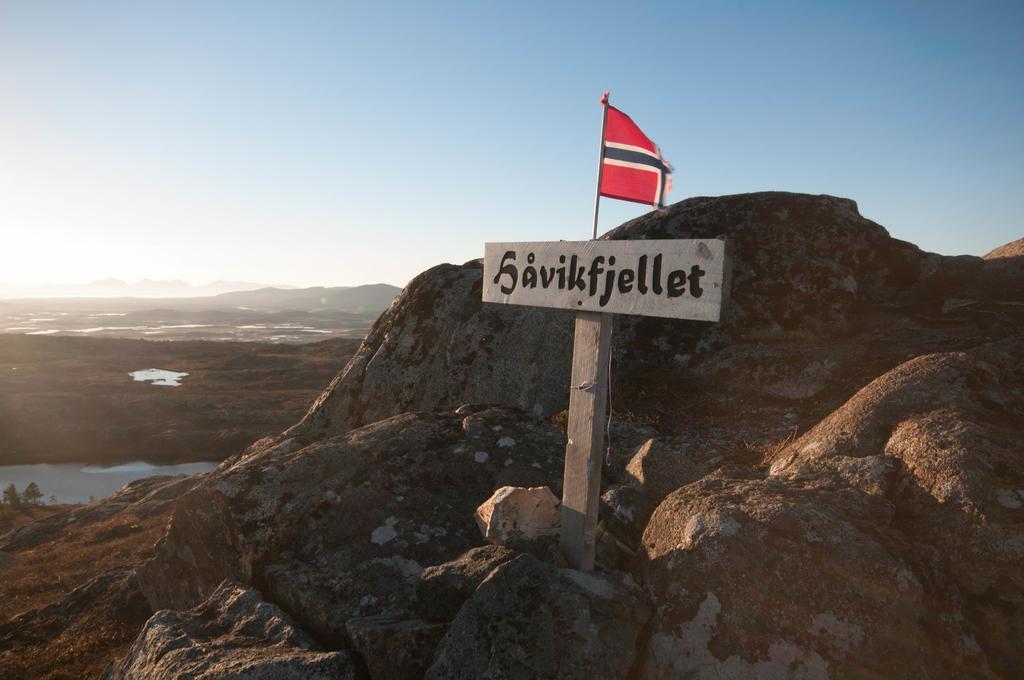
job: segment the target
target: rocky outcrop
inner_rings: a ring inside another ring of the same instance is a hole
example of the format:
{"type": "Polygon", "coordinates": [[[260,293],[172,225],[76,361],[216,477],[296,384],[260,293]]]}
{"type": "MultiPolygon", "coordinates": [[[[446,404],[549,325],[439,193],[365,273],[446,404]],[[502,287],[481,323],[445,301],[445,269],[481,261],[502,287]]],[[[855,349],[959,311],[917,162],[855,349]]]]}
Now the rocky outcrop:
{"type": "Polygon", "coordinates": [[[498,403],[516,406],[541,416],[563,410],[568,402],[569,364],[573,315],[556,310],[506,305],[486,305],[481,302],[482,263],[471,262],[460,267],[446,264],[435,267],[414,278],[376,323],[353,358],[312,407],[301,423],[289,431],[290,436],[317,436],[325,432],[338,433],[406,411],[428,410],[468,403],[498,403]]]}
{"type": "Polygon", "coordinates": [[[224,578],[259,584],[268,599],[292,614],[306,630],[333,645],[347,640],[346,623],[353,618],[380,615],[414,618],[416,589],[424,567],[451,561],[482,542],[472,512],[499,487],[549,485],[559,491],[565,437],[553,426],[523,413],[506,409],[469,409],[473,413],[404,414],[306,446],[293,439],[219,468],[179,501],[167,534],[157,547],[155,557],[140,570],[140,582],[154,608],[183,609],[202,601],[224,578]]]}
{"type": "Polygon", "coordinates": [[[471,549],[454,560],[426,568],[422,573],[417,589],[417,608],[420,614],[429,620],[447,622],[453,619],[462,605],[472,594],[484,579],[496,568],[513,559],[518,553],[506,547],[494,545],[488,545],[471,549]]]}
{"type": "Polygon", "coordinates": [[[1024,237],[997,247],[982,257],[991,264],[999,263],[1004,264],[1009,264],[1011,260],[1016,260],[1019,267],[1024,257],[1024,237]]]}
{"type": "Polygon", "coordinates": [[[886,507],[840,485],[819,482],[797,485],[775,480],[709,480],[690,485],[671,494],[653,515],[643,538],[648,561],[644,580],[660,609],[643,653],[641,678],[707,677],[793,677],[822,678],[864,674],[889,677],[939,677],[955,658],[966,655],[966,630],[943,622],[928,605],[929,597],[909,564],[892,553],[877,528],[888,520],[886,507]],[[942,632],[935,637],[929,620],[942,632]]]}
{"type": "Polygon", "coordinates": [[[528,555],[522,555],[498,568],[484,581],[460,611],[438,648],[434,661],[425,677],[439,680],[472,679],[490,677],[533,679],[538,678],[626,678],[632,666],[636,641],[650,613],[650,608],[637,587],[621,575],[590,573],[555,568],[528,555]]]}
{"type": "Polygon", "coordinates": [[[315,643],[292,623],[288,616],[275,606],[264,602],[256,591],[236,583],[225,582],[201,606],[186,612],[159,611],[149,620],[124,659],[111,667],[104,675],[104,680],[173,680],[190,677],[212,680],[272,679],[277,680],[332,680],[357,677],[350,658],[345,653],[320,651],[315,643]]]}
{"type": "MultiPolygon", "coordinates": [[[[736,341],[765,342],[795,335],[801,338],[834,338],[853,332],[878,313],[879,306],[937,312],[948,297],[976,297],[983,282],[981,258],[947,258],[922,252],[913,245],[891,238],[883,227],[860,216],[854,201],[827,196],[768,192],[711,198],[691,198],[622,225],[603,237],[611,239],[716,238],[730,242],[734,280],[723,324],[636,317],[617,317],[615,356],[630,365],[690,366],[736,341]]],[[[346,430],[408,410],[424,410],[470,402],[511,404],[543,416],[567,407],[572,315],[566,311],[481,303],[481,263],[472,262],[462,266],[440,265],[415,278],[374,326],[356,355],[288,436],[313,437],[346,430]]],[[[818,351],[806,357],[794,352],[785,370],[758,379],[763,391],[786,398],[813,397],[834,370],[835,353],[818,351]]],[[[991,285],[1003,299],[1011,295],[1004,287],[991,285]]]]}
{"type": "Polygon", "coordinates": [[[1024,439],[1024,340],[1018,338],[968,351],[931,355],[909,361],[866,386],[841,408],[779,454],[772,466],[773,475],[796,479],[826,471],[835,474],[865,494],[890,500],[896,511],[894,523],[908,542],[929,547],[921,557],[949,581],[947,595],[962,600],[981,644],[997,668],[1020,656],[1024,637],[1024,458],[1020,444],[1024,439]]]}
{"type": "Polygon", "coordinates": [[[414,619],[405,619],[386,616],[371,616],[352,619],[346,625],[351,643],[366,667],[369,676],[374,680],[403,680],[423,677],[432,660],[436,648],[447,628],[446,624],[414,619]]]}
{"type": "Polygon", "coordinates": [[[656,678],[715,672],[820,677],[869,674],[905,677],[984,674],[1009,675],[1023,657],[1024,518],[1018,490],[1024,480],[1020,443],[1024,434],[1024,342],[1017,338],[967,352],[932,355],[911,360],[877,379],[816,427],[773,456],[768,479],[734,479],[711,475],[671,493],[653,514],[644,534],[645,582],[660,607],[643,655],[643,677],[656,678]]]}
{"type": "Polygon", "coordinates": [[[184,609],[202,602],[224,578],[251,585],[325,648],[349,651],[371,677],[880,677],[1011,676],[1024,660],[1024,471],[1022,467],[1024,277],[987,259],[926,254],[858,215],[854,202],[826,196],[767,193],[688,200],[625,224],[607,238],[725,238],[733,252],[733,294],[722,324],[621,317],[616,321],[611,464],[605,468],[597,574],[580,574],[498,545],[482,546],[473,511],[501,487],[548,487],[559,497],[565,436],[543,418],[567,404],[571,313],[480,304],[480,263],[437,267],[416,278],[378,322],[354,358],[298,426],[263,441],[211,472],[179,500],[168,533],[138,577],[151,606],[184,609]]]}

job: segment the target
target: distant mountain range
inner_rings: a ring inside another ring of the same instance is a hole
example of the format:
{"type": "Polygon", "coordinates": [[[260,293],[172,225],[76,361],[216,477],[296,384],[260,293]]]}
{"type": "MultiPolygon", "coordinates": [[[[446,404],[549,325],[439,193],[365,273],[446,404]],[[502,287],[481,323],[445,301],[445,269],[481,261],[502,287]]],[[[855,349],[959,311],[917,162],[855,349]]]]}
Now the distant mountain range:
{"type": "Polygon", "coordinates": [[[216,302],[221,306],[247,307],[256,310],[264,309],[313,311],[330,309],[362,314],[369,313],[379,313],[389,306],[401,289],[387,284],[370,284],[352,287],[315,287],[296,289],[284,289],[269,287],[253,290],[227,293],[216,296],[211,302],[216,302]]]}
{"type": "MultiPolygon", "coordinates": [[[[220,280],[202,285],[193,285],[181,280],[156,280],[144,279],[135,283],[130,283],[114,278],[106,278],[83,284],[42,284],[38,285],[0,284],[0,298],[115,297],[202,297],[240,291],[248,291],[269,287],[264,283],[258,283],[220,280]]],[[[286,290],[294,287],[277,284],[274,288],[286,290]]]]}

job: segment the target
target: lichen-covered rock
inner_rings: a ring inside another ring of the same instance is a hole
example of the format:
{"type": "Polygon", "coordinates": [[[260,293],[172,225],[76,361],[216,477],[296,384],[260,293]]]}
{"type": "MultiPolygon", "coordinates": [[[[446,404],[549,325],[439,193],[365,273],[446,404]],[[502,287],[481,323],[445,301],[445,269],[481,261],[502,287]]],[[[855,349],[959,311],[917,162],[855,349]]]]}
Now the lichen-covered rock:
{"type": "Polygon", "coordinates": [[[448,622],[453,619],[464,602],[469,598],[479,585],[494,569],[511,560],[518,554],[505,546],[487,545],[471,549],[454,560],[426,568],[422,573],[417,589],[417,606],[419,614],[430,621],[448,622]]]}
{"type": "Polygon", "coordinates": [[[626,483],[639,487],[655,506],[670,493],[681,486],[696,481],[714,469],[728,462],[732,451],[718,447],[715,442],[696,441],[689,436],[651,438],[637,449],[626,468],[626,483]]]}
{"type": "Polygon", "coordinates": [[[997,247],[982,257],[986,262],[986,266],[1017,273],[1024,273],[1024,237],[997,247]]]}
{"type": "Polygon", "coordinates": [[[968,351],[929,355],[910,360],[872,382],[829,417],[778,454],[770,467],[773,475],[797,480],[826,471],[837,474],[865,494],[887,499],[895,507],[895,523],[911,545],[920,545],[921,560],[925,559],[956,586],[945,595],[960,598],[993,667],[1004,672],[1024,659],[1024,460],[1024,339],[1017,338],[968,351]]]}
{"type": "MultiPolygon", "coordinates": [[[[769,341],[796,336],[806,340],[835,338],[853,331],[883,306],[937,311],[949,297],[981,297],[986,290],[1005,301],[1024,288],[1024,281],[1011,288],[987,274],[981,258],[950,258],[924,253],[910,244],[891,238],[883,227],[862,217],[851,199],[778,192],[765,192],[730,196],[692,198],[632,220],[603,236],[610,239],[719,238],[729,241],[734,278],[723,324],[625,316],[617,316],[614,354],[624,366],[651,365],[676,368],[699,364],[714,352],[737,341],[769,341]]],[[[415,278],[376,323],[357,353],[288,436],[312,437],[339,432],[409,410],[423,410],[474,402],[511,404],[545,417],[567,406],[573,317],[569,311],[481,303],[482,269],[478,261],[461,266],[440,265],[415,278]]],[[[755,384],[763,393],[789,399],[809,398],[821,390],[843,358],[821,347],[807,356],[790,354],[785,368],[761,362],[765,369],[755,384]]],[[[756,356],[736,360],[756,366],[756,356]]]]}
{"type": "Polygon", "coordinates": [[[634,661],[636,641],[650,614],[650,607],[634,584],[621,575],[582,572],[556,568],[524,554],[496,569],[480,586],[461,610],[438,647],[434,661],[425,677],[440,680],[502,678],[531,680],[541,678],[583,679],[627,677],[634,661]]]}
{"type": "Polygon", "coordinates": [[[429,622],[417,619],[405,619],[386,616],[374,616],[351,619],[346,625],[352,645],[363,661],[372,680],[417,680],[423,677],[432,660],[436,648],[446,629],[446,624],[429,622]]]}
{"type": "Polygon", "coordinates": [[[290,434],[314,436],[322,432],[340,432],[403,412],[450,408],[466,403],[498,403],[516,406],[540,416],[563,410],[568,402],[572,315],[565,311],[482,303],[482,263],[474,261],[462,266],[438,265],[413,279],[373,327],[355,355],[290,434]]]}
{"type": "Polygon", "coordinates": [[[357,677],[350,658],[345,652],[320,651],[316,643],[294,625],[288,616],[277,607],[262,600],[258,592],[237,583],[225,582],[201,606],[186,612],[158,611],[145,625],[127,655],[104,674],[104,680],[176,680],[180,678],[201,678],[205,680],[333,680],[357,677]]]}
{"type": "Polygon", "coordinates": [[[516,410],[484,408],[464,417],[449,413],[401,415],[305,446],[289,440],[224,464],[178,502],[165,538],[157,545],[154,558],[139,570],[141,585],[154,608],[183,609],[198,603],[226,578],[259,585],[266,598],[292,614],[307,631],[332,645],[342,645],[347,637],[346,623],[353,618],[380,615],[411,619],[422,567],[451,561],[481,542],[472,512],[499,487],[509,485],[560,487],[565,437],[553,425],[516,410]]]}
{"type": "Polygon", "coordinates": [[[900,557],[899,536],[886,530],[891,510],[883,500],[860,493],[840,480],[717,480],[700,481],[675,491],[658,507],[644,534],[645,582],[658,607],[649,638],[643,649],[639,677],[644,679],[744,677],[801,678],[856,677],[940,677],[986,671],[984,656],[958,612],[933,602],[913,564],[900,557]]]}
{"type": "Polygon", "coordinates": [[[474,515],[483,536],[489,542],[500,545],[508,545],[521,540],[530,541],[557,536],[560,530],[560,502],[547,486],[530,488],[506,486],[498,489],[476,509],[474,515]]]}

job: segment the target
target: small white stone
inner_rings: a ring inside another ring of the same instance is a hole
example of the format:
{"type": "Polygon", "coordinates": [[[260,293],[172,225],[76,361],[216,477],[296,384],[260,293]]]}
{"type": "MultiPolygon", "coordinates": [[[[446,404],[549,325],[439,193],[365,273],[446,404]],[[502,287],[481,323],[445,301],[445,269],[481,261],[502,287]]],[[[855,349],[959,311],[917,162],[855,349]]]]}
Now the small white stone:
{"type": "Polygon", "coordinates": [[[465,447],[460,445],[453,450],[453,453],[457,454],[461,454],[465,451],[465,447]]]}
{"type": "Polygon", "coordinates": [[[498,440],[497,445],[501,448],[510,448],[516,445],[516,440],[509,436],[504,436],[498,440]]]}
{"type": "Polygon", "coordinates": [[[513,460],[512,458],[509,458],[505,460],[504,464],[506,467],[512,465],[514,461],[513,460]]]}
{"type": "Polygon", "coordinates": [[[496,425],[491,428],[493,430],[491,431],[499,432],[503,430],[503,426],[499,425],[496,425]]]}
{"type": "Polygon", "coordinates": [[[488,459],[488,453],[485,451],[479,451],[474,454],[474,460],[479,463],[485,463],[488,459]]]}
{"type": "Polygon", "coordinates": [[[393,528],[397,524],[398,520],[395,516],[389,516],[383,525],[373,530],[370,540],[374,544],[382,545],[394,539],[399,533],[393,528]]]}

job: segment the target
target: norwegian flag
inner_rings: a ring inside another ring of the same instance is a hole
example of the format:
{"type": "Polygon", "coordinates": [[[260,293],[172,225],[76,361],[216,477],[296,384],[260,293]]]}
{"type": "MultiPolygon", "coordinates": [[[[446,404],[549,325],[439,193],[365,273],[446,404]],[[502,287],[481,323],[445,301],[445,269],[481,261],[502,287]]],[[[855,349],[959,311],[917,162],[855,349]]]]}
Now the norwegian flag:
{"type": "Polygon", "coordinates": [[[630,117],[608,103],[608,93],[604,93],[601,102],[605,107],[605,126],[601,154],[601,169],[599,191],[600,196],[664,207],[666,195],[670,192],[672,167],[661,155],[659,148],[639,128],[630,117]]]}

